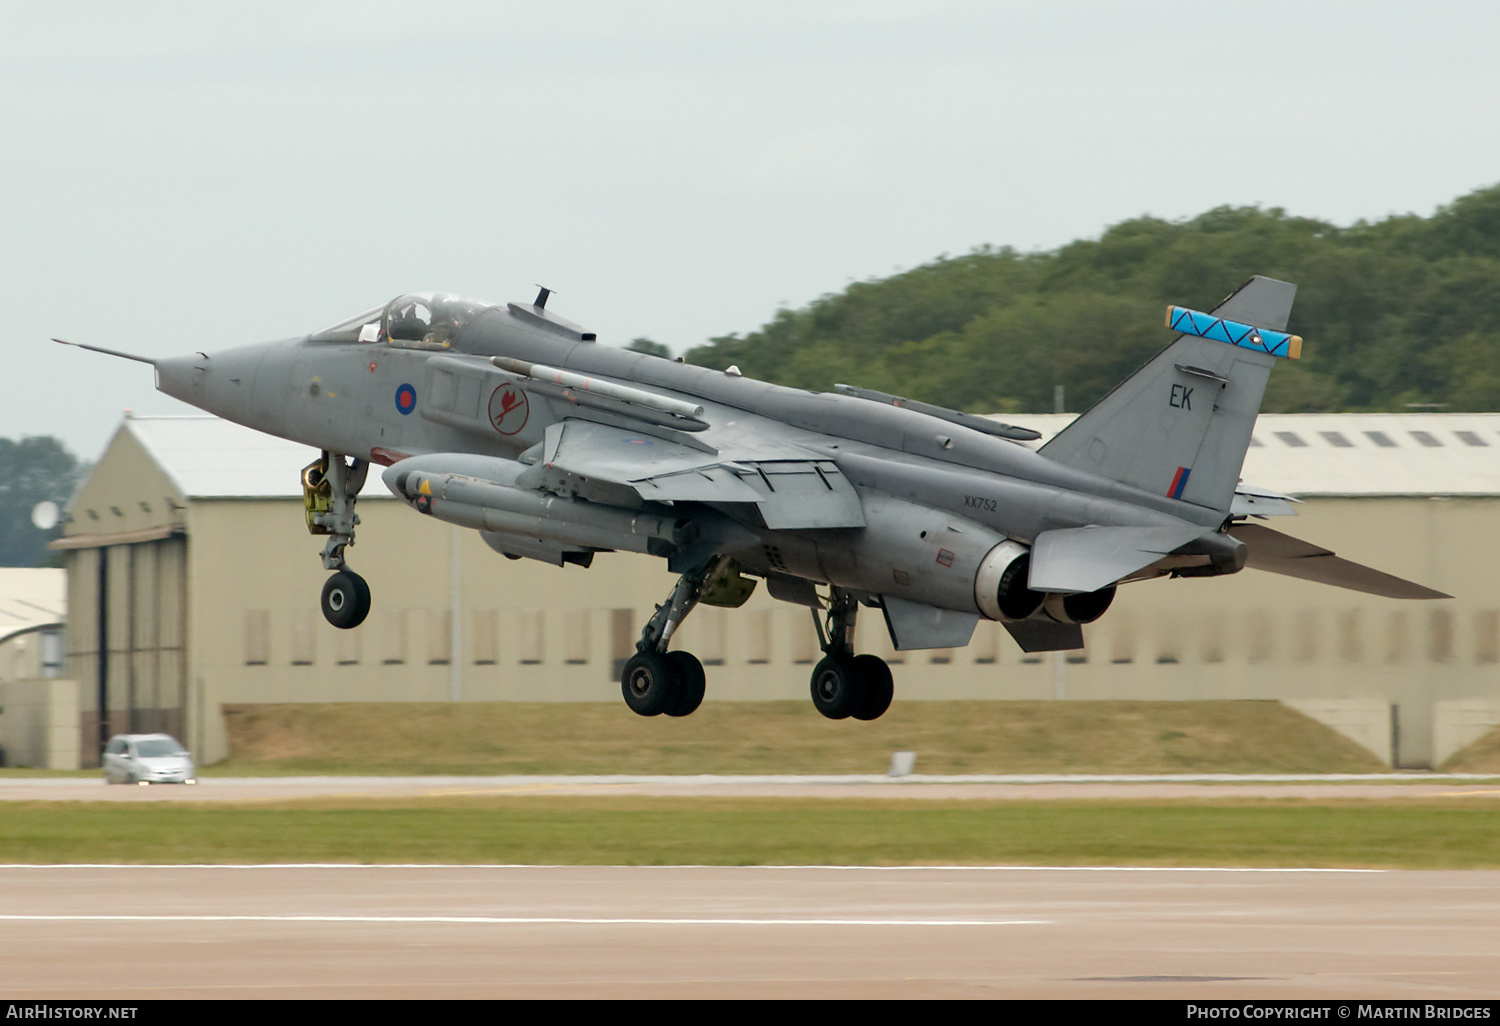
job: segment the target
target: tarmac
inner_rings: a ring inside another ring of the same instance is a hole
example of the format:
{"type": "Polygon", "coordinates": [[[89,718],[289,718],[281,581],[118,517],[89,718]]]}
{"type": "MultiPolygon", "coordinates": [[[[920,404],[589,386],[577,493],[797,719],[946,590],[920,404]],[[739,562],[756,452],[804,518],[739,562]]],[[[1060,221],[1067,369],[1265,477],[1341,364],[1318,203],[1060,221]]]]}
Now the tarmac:
{"type": "MultiPolygon", "coordinates": [[[[487,999],[540,998],[1139,998],[1260,1002],[1302,999],[1327,1003],[1329,1018],[1347,1017],[1358,1000],[1493,1002],[1500,994],[1500,871],[1077,867],[845,867],[380,865],[0,866],[0,997],[131,1003],[176,998],[487,999]]],[[[1410,799],[1458,803],[1500,794],[1500,778],[1382,773],[1374,776],[638,777],[205,777],[196,785],[108,786],[100,778],[0,778],[0,801],[276,802],[304,798],[416,798],[458,795],[681,795],[1018,800],[1157,798],[1410,799]]]]}
{"type": "Polygon", "coordinates": [[[1500,993],[1500,872],[967,867],[57,866],[0,868],[0,996],[132,1003],[173,998],[470,999],[559,998],[1139,998],[1244,1001],[1320,1000],[1339,1018],[1356,1000],[1491,1001],[1500,993]]]}

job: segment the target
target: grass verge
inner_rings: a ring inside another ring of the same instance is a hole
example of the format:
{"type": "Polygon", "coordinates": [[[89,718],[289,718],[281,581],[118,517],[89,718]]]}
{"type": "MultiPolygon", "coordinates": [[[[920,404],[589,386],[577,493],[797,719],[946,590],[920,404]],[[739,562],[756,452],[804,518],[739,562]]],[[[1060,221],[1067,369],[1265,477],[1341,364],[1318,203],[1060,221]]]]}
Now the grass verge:
{"type": "Polygon", "coordinates": [[[707,703],[690,718],[636,717],[618,703],[361,703],[226,706],[231,758],[209,771],[218,774],[650,774],[885,773],[893,750],[916,751],[916,772],[928,774],[1017,773],[1301,773],[1376,772],[1384,768],[1375,756],[1318,722],[1274,701],[1141,702],[1137,701],[906,701],[873,722],[825,720],[806,702],[707,703]]]}
{"type": "Polygon", "coordinates": [[[227,863],[292,862],[629,865],[888,864],[1221,866],[1446,869],[1500,867],[1500,801],[1474,798],[1377,803],[1263,801],[894,802],[766,799],[576,798],[505,797],[335,803],[326,800],[249,806],[100,803],[8,803],[0,846],[0,863],[227,863]]]}

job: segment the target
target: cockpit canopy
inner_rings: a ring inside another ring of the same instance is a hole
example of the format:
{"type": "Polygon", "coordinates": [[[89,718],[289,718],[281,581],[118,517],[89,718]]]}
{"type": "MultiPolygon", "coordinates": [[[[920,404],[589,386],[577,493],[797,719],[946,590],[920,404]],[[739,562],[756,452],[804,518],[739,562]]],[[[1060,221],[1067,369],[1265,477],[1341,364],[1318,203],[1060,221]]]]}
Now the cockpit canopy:
{"type": "Polygon", "coordinates": [[[398,348],[437,350],[449,350],[463,329],[476,315],[493,304],[442,293],[423,292],[402,295],[383,306],[367,311],[312,334],[309,341],[327,343],[382,342],[398,348]]]}

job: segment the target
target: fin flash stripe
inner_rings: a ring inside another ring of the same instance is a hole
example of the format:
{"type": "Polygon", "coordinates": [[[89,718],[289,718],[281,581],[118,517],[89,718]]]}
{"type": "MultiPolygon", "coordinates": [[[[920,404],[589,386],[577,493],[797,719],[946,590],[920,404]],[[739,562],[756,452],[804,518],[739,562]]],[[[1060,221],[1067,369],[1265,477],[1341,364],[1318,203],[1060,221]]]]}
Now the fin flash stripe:
{"type": "Polygon", "coordinates": [[[1173,499],[1181,499],[1191,472],[1191,468],[1178,467],[1167,495],[1173,499]]]}
{"type": "Polygon", "coordinates": [[[1180,333],[1219,341],[1275,356],[1299,360],[1302,341],[1300,336],[1256,327],[1245,323],[1226,320],[1212,315],[1175,306],[1168,306],[1165,326],[1180,333]]]}

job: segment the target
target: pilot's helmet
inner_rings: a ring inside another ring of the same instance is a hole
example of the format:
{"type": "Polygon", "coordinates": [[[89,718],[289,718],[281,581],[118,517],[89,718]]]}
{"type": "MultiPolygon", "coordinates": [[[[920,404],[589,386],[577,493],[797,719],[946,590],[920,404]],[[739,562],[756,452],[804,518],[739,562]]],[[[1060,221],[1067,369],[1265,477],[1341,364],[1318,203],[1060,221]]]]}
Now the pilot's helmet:
{"type": "Polygon", "coordinates": [[[418,295],[401,296],[392,302],[387,310],[385,332],[389,339],[403,341],[419,341],[425,338],[431,330],[433,322],[433,308],[429,297],[418,295]]]}

